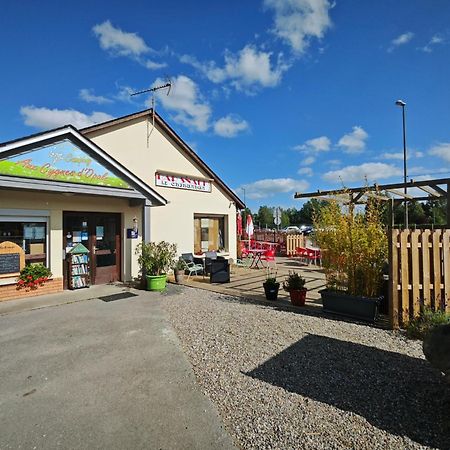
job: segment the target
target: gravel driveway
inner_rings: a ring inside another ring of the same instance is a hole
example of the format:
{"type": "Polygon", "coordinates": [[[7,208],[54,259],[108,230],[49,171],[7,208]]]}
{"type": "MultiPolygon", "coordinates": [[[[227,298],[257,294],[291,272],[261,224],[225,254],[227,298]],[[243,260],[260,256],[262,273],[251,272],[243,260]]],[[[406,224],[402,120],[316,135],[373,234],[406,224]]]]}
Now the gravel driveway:
{"type": "Polygon", "coordinates": [[[228,429],[242,448],[325,449],[369,449],[450,448],[450,393],[448,387],[424,359],[420,342],[407,340],[400,334],[363,325],[311,315],[288,312],[193,288],[182,288],[181,292],[166,297],[164,306],[190,360],[201,387],[217,406],[228,429]]]}

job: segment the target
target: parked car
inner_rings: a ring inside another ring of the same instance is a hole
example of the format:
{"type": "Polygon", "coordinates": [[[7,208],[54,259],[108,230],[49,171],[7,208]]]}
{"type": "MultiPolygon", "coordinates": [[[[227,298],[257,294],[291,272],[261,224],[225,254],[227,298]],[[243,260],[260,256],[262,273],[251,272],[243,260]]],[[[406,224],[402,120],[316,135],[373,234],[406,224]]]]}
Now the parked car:
{"type": "Polygon", "coordinates": [[[282,231],[288,233],[301,233],[301,229],[297,226],[289,226],[284,228],[283,227],[282,231]]]}

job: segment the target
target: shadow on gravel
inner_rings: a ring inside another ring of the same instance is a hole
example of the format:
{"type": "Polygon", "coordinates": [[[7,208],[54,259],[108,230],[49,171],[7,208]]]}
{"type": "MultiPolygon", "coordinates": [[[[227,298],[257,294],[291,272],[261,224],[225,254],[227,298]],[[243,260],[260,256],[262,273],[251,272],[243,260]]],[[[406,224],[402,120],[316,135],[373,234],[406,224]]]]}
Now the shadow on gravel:
{"type": "Polygon", "coordinates": [[[362,345],[316,335],[308,335],[250,372],[244,374],[301,395],[359,415],[368,420],[371,424],[392,434],[405,436],[423,445],[445,449],[450,448],[450,429],[449,425],[450,397],[449,387],[425,360],[415,358],[362,345]]]}

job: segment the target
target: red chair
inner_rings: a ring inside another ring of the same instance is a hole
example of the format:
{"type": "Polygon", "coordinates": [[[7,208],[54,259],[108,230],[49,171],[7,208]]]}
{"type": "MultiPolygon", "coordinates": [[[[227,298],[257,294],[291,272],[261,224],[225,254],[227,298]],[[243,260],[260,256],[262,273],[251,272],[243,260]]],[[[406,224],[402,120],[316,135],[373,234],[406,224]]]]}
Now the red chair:
{"type": "Polygon", "coordinates": [[[305,248],[301,247],[297,247],[296,250],[295,256],[301,258],[303,262],[306,262],[308,259],[308,250],[305,248]]]}
{"type": "Polygon", "coordinates": [[[267,250],[266,250],[264,254],[261,257],[261,261],[265,261],[267,265],[268,268],[271,263],[276,269],[275,251],[274,249],[270,250],[271,249],[267,250]]]}
{"type": "Polygon", "coordinates": [[[316,250],[306,249],[307,253],[306,257],[309,263],[314,262],[317,266],[317,261],[319,261],[319,265],[321,265],[321,254],[320,250],[316,250]]]}

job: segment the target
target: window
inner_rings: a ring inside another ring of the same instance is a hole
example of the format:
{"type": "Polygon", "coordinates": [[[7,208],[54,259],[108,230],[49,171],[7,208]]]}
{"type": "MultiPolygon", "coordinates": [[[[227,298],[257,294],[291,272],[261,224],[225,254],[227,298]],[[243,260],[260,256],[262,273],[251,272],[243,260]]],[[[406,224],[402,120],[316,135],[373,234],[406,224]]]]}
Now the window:
{"type": "Polygon", "coordinates": [[[46,264],[47,260],[46,240],[47,228],[46,222],[35,222],[7,221],[5,222],[0,222],[0,242],[9,241],[18,245],[25,251],[25,260],[27,264],[36,262],[46,264]]]}
{"type": "Polygon", "coordinates": [[[194,252],[197,254],[207,251],[221,251],[226,250],[227,245],[225,231],[225,220],[224,216],[219,217],[197,216],[194,217],[194,252]]]}

